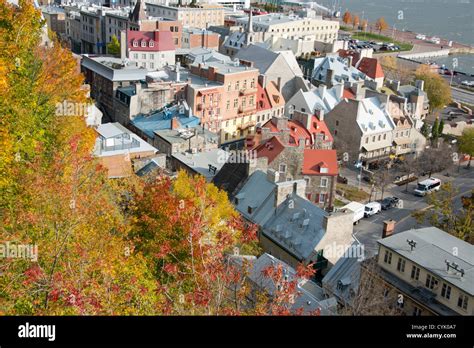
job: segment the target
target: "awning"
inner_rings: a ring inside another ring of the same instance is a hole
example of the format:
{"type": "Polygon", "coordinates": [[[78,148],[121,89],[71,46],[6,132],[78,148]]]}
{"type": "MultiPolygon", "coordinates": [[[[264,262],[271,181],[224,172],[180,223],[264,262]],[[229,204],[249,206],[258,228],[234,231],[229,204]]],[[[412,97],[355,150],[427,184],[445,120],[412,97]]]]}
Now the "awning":
{"type": "Polygon", "coordinates": [[[391,147],[391,143],[389,142],[385,142],[381,143],[363,144],[363,149],[367,152],[372,152],[372,151],[384,149],[388,147],[391,147]]]}
{"type": "Polygon", "coordinates": [[[396,145],[403,145],[410,144],[412,142],[410,138],[399,138],[401,139],[395,139],[394,142],[396,145]]]}

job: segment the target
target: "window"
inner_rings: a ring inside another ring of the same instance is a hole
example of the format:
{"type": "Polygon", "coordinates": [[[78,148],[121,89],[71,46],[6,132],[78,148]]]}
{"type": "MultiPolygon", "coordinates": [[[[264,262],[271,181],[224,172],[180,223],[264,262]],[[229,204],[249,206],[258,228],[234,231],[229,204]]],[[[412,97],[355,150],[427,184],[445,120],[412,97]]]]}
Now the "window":
{"type": "Polygon", "coordinates": [[[328,183],[328,179],[326,178],[321,178],[320,185],[320,187],[327,187],[328,183]]]}
{"type": "Polygon", "coordinates": [[[142,54],[142,59],[146,59],[146,54],[142,54]]]}
{"type": "Polygon", "coordinates": [[[152,59],[154,59],[154,54],[150,54],[150,59],[154,60],[152,59]]]}
{"type": "Polygon", "coordinates": [[[319,193],[319,203],[325,203],[326,194],[321,193],[320,195],[319,193]]]}
{"type": "Polygon", "coordinates": [[[434,286],[438,284],[438,280],[436,278],[429,274],[427,274],[425,285],[428,288],[432,290],[433,290],[434,286]]]}
{"type": "Polygon", "coordinates": [[[234,108],[237,108],[238,106],[238,98],[235,98],[234,101],[234,108]]]}
{"type": "Polygon", "coordinates": [[[419,280],[420,268],[416,267],[417,266],[412,266],[411,277],[411,278],[415,280],[419,280]]]}
{"type": "Polygon", "coordinates": [[[254,77],[251,81],[251,88],[255,88],[255,80],[254,77]]]}
{"type": "Polygon", "coordinates": [[[375,142],[376,141],[376,137],[374,135],[372,138],[372,142],[375,142]]]}
{"type": "Polygon", "coordinates": [[[280,164],[279,167],[279,172],[284,173],[286,173],[286,164],[280,164]]]}
{"type": "Polygon", "coordinates": [[[381,135],[378,135],[378,141],[382,140],[381,139],[381,135]]]}
{"type": "Polygon", "coordinates": [[[397,270],[403,273],[405,269],[405,263],[406,263],[405,259],[404,259],[400,257],[398,259],[397,270]]]}
{"type": "Polygon", "coordinates": [[[150,40],[149,45],[150,47],[154,47],[154,41],[152,40],[150,40]]]}
{"type": "Polygon", "coordinates": [[[441,292],[441,296],[449,300],[450,298],[451,290],[451,286],[450,286],[445,283],[443,283],[442,291],[441,292]]]}
{"type": "Polygon", "coordinates": [[[150,64],[149,62],[150,69],[154,69],[154,64],[152,61],[150,64]]]}
{"type": "Polygon", "coordinates": [[[135,39],[133,42],[133,47],[138,47],[138,43],[135,39]]]}
{"type": "Polygon", "coordinates": [[[240,84],[238,80],[235,85],[235,90],[239,90],[240,86],[240,84]]]}
{"type": "Polygon", "coordinates": [[[390,251],[386,250],[385,249],[384,262],[384,263],[391,264],[392,254],[390,251]]]}
{"type": "Polygon", "coordinates": [[[141,42],[141,47],[146,47],[146,42],[144,41],[141,42]]]}
{"type": "Polygon", "coordinates": [[[463,308],[461,309],[467,310],[468,303],[468,299],[467,295],[461,294],[460,293],[458,300],[458,307],[463,308]]]}
{"type": "Polygon", "coordinates": [[[367,144],[369,140],[368,136],[365,140],[366,145],[367,144]]]}
{"type": "Polygon", "coordinates": [[[421,316],[421,309],[415,306],[414,305],[413,316],[421,316]]]}
{"type": "Polygon", "coordinates": [[[245,108],[246,106],[246,98],[244,98],[246,97],[242,98],[242,107],[245,108]]]}
{"type": "Polygon", "coordinates": [[[249,99],[249,105],[254,105],[254,96],[250,96],[249,99]]]}
{"type": "Polygon", "coordinates": [[[340,125],[339,124],[339,121],[337,119],[336,121],[336,126],[340,125]]]}
{"type": "Polygon", "coordinates": [[[229,110],[230,108],[230,101],[229,99],[226,103],[226,110],[229,110]]]}

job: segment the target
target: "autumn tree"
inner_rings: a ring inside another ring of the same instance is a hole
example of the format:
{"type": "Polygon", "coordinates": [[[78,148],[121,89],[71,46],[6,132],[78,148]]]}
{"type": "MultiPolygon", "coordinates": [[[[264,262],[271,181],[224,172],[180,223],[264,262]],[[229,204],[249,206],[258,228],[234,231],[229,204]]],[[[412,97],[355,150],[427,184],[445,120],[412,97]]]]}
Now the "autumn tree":
{"type": "Polygon", "coordinates": [[[434,173],[443,171],[448,169],[452,167],[455,161],[455,155],[452,148],[448,144],[442,143],[438,148],[432,147],[426,149],[419,155],[417,159],[415,168],[420,175],[426,175],[430,176],[434,173]]]}
{"type": "Polygon", "coordinates": [[[428,96],[429,101],[430,105],[430,109],[432,112],[440,109],[451,102],[451,90],[448,83],[438,74],[425,65],[421,65],[415,72],[415,76],[417,80],[424,80],[424,89],[428,96]]]}
{"type": "Polygon", "coordinates": [[[366,30],[368,26],[368,21],[367,19],[363,19],[361,22],[360,26],[363,31],[367,31],[366,30]]]}
{"type": "Polygon", "coordinates": [[[414,75],[412,71],[402,64],[400,64],[397,58],[393,56],[384,56],[380,58],[380,63],[382,67],[387,78],[398,81],[402,84],[404,84],[412,82],[414,75]]]}
{"type": "Polygon", "coordinates": [[[471,164],[472,157],[474,156],[474,128],[464,129],[462,136],[459,139],[459,150],[461,153],[469,155],[468,163],[467,164],[467,168],[470,168],[471,164]]]}
{"type": "Polygon", "coordinates": [[[357,28],[358,27],[360,23],[360,19],[358,15],[354,15],[352,19],[352,22],[353,28],[357,28]]]}
{"type": "Polygon", "coordinates": [[[382,17],[378,19],[375,24],[375,27],[379,32],[380,35],[384,30],[388,29],[388,25],[384,18],[385,17],[382,17]]]}
{"type": "Polygon", "coordinates": [[[114,35],[113,35],[110,42],[107,45],[107,53],[115,56],[119,56],[120,54],[120,50],[121,48],[120,43],[116,36],[114,35]]]}
{"type": "Polygon", "coordinates": [[[343,16],[343,22],[347,25],[349,25],[352,21],[352,14],[348,11],[346,11],[343,16]]]}

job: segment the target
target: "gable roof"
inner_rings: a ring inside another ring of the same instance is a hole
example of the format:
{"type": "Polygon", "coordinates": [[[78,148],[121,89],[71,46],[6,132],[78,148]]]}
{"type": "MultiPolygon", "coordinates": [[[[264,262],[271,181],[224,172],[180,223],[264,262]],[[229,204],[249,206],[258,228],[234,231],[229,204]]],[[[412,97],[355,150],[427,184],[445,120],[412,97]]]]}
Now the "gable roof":
{"type": "Polygon", "coordinates": [[[170,31],[139,31],[127,30],[127,48],[132,51],[152,51],[156,52],[161,51],[168,51],[175,50],[172,35],[170,31]],[[136,47],[133,46],[134,42],[138,43],[136,47]],[[143,42],[145,43],[145,47],[141,47],[143,42]],[[153,46],[149,46],[152,41],[153,46]]]}
{"type": "Polygon", "coordinates": [[[268,159],[268,163],[270,164],[285,148],[284,144],[276,137],[274,136],[266,141],[255,148],[255,150],[257,153],[257,157],[267,157],[268,159]]]}
{"type": "Polygon", "coordinates": [[[221,169],[213,179],[212,181],[214,185],[226,191],[231,198],[234,192],[243,181],[247,178],[248,174],[248,163],[234,163],[226,162],[221,169]]]}
{"type": "Polygon", "coordinates": [[[290,194],[283,203],[279,205],[275,212],[263,227],[262,233],[278,245],[294,256],[299,260],[305,260],[309,258],[326,233],[324,226],[324,220],[329,214],[309,201],[295,194],[290,194]]]}
{"type": "Polygon", "coordinates": [[[253,62],[255,67],[258,68],[261,74],[265,74],[279,56],[279,54],[265,48],[252,44],[245,47],[241,48],[235,56],[239,59],[242,60],[253,62]]]}
{"type": "Polygon", "coordinates": [[[333,176],[338,174],[337,154],[335,150],[311,149],[305,149],[303,163],[302,174],[309,175],[320,175],[333,176]],[[321,172],[321,168],[327,168],[327,172],[321,172]]]}
{"type": "Polygon", "coordinates": [[[361,59],[361,60],[358,64],[357,68],[368,76],[374,79],[378,78],[382,78],[384,77],[384,73],[381,65],[376,58],[371,58],[365,57],[361,59]]]}
{"type": "Polygon", "coordinates": [[[138,0],[132,12],[129,17],[130,21],[137,23],[142,20],[146,20],[147,18],[147,16],[145,10],[145,5],[143,0],[138,0]]]}

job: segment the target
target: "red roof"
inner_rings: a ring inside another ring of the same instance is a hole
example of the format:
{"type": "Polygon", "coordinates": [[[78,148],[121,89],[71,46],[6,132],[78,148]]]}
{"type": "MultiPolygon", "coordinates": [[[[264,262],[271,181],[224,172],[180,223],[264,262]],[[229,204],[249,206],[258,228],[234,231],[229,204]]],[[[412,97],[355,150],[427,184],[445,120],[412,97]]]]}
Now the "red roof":
{"type": "Polygon", "coordinates": [[[263,110],[267,110],[271,108],[271,105],[266,91],[258,82],[257,87],[257,110],[259,111],[263,110]]]}
{"type": "Polygon", "coordinates": [[[175,50],[172,35],[170,31],[137,31],[127,30],[127,48],[132,51],[147,51],[154,52],[175,50]],[[142,43],[145,43],[143,48],[142,43]],[[136,46],[133,46],[135,42],[136,46]]]}
{"type": "Polygon", "coordinates": [[[360,59],[360,53],[356,51],[340,49],[338,52],[338,53],[341,58],[346,58],[350,56],[353,57],[352,64],[354,67],[356,64],[360,59]]]}
{"type": "Polygon", "coordinates": [[[260,144],[255,150],[257,152],[257,156],[258,158],[263,157],[267,157],[268,159],[268,163],[270,163],[284,150],[285,146],[275,137],[273,137],[269,139],[264,143],[260,144]]]}
{"type": "Polygon", "coordinates": [[[304,150],[304,155],[302,173],[304,175],[314,175],[335,176],[338,174],[338,170],[337,157],[336,150],[307,149],[304,150]],[[326,167],[327,172],[323,171],[326,167]]]}
{"type": "MultiPolygon", "coordinates": [[[[309,132],[300,122],[292,120],[288,120],[288,127],[290,130],[290,137],[288,145],[293,146],[298,146],[299,141],[301,138],[305,138],[305,142],[308,146],[312,144],[312,140],[311,135],[309,132]]],[[[276,133],[281,131],[277,127],[270,119],[261,128],[269,128],[272,133],[276,133]]]]}
{"type": "Polygon", "coordinates": [[[326,121],[323,121],[319,120],[317,116],[313,115],[310,129],[309,130],[313,135],[324,134],[325,136],[325,142],[332,142],[333,138],[325,122],[326,121]]]}
{"type": "Polygon", "coordinates": [[[376,58],[371,58],[363,57],[357,69],[364,73],[368,76],[374,79],[382,77],[384,77],[384,73],[382,68],[380,64],[376,58]]]}
{"type": "Polygon", "coordinates": [[[343,98],[349,99],[353,99],[355,100],[356,98],[354,94],[350,89],[346,88],[344,88],[343,94],[343,98]]]}

